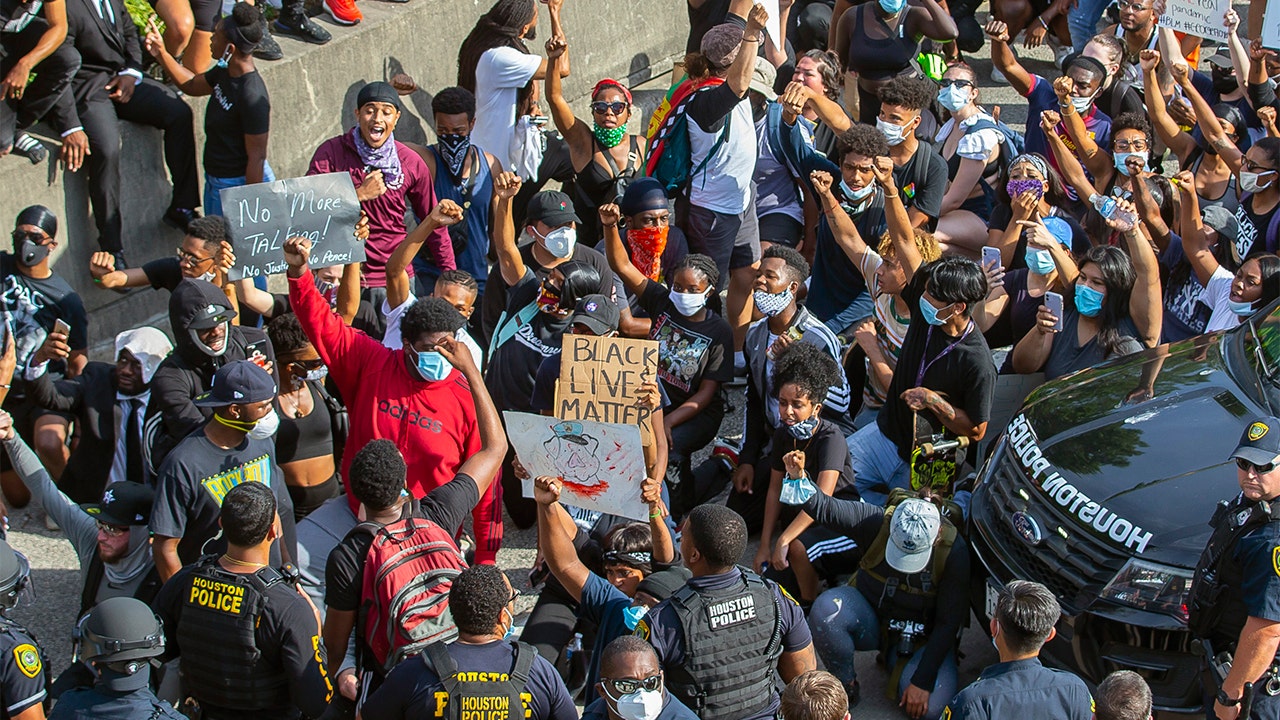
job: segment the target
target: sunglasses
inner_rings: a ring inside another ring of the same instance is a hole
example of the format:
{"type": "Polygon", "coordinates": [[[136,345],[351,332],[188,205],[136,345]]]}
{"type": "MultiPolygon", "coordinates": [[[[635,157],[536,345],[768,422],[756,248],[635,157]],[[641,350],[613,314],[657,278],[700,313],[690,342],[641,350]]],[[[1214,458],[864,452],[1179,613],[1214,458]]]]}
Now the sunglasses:
{"type": "Polygon", "coordinates": [[[1276,467],[1276,461],[1262,465],[1255,464],[1243,458],[1236,458],[1236,463],[1239,469],[1246,472],[1252,469],[1258,474],[1264,474],[1273,471],[1276,467]]]}
{"type": "Polygon", "coordinates": [[[195,266],[213,259],[213,256],[205,257],[200,257],[189,252],[179,246],[176,250],[176,255],[180,263],[184,263],[193,266],[195,266]]]}
{"type": "Polygon", "coordinates": [[[661,688],[662,680],[662,674],[657,674],[640,680],[630,679],[606,679],[618,693],[620,695],[625,695],[637,692],[642,688],[647,691],[656,691],[661,688]]]}
{"type": "Polygon", "coordinates": [[[620,101],[609,102],[601,101],[596,101],[591,103],[591,108],[594,113],[603,114],[610,112],[616,116],[622,114],[627,107],[627,103],[620,101]]]}
{"type": "Polygon", "coordinates": [[[954,86],[962,88],[969,88],[974,87],[974,82],[963,79],[944,79],[940,81],[940,85],[942,88],[946,88],[954,86]]]}
{"type": "Polygon", "coordinates": [[[118,537],[129,531],[130,528],[111,525],[97,520],[96,525],[98,531],[110,537],[118,537]]]}
{"type": "Polygon", "coordinates": [[[43,245],[45,241],[50,238],[42,233],[33,231],[26,231],[14,230],[12,233],[12,240],[16,243],[27,240],[39,245],[43,245]]]}

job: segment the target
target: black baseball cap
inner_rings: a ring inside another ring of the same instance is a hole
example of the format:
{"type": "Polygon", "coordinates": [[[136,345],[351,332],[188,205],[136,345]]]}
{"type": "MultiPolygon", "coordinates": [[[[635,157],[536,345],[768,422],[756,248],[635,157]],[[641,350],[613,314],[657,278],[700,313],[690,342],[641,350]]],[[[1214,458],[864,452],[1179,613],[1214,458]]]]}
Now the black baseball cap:
{"type": "Polygon", "coordinates": [[[616,303],[601,294],[589,294],[577,300],[570,322],[571,325],[580,324],[588,328],[595,334],[601,336],[617,331],[620,319],[620,311],[616,303]]]}
{"type": "Polygon", "coordinates": [[[113,483],[106,488],[100,503],[81,505],[85,513],[106,524],[121,527],[147,525],[154,500],[154,492],[151,487],[141,483],[124,481],[113,483]]]}
{"type": "Polygon", "coordinates": [[[371,102],[380,102],[392,105],[398,110],[402,110],[398,92],[388,83],[380,81],[367,83],[359,92],[357,99],[357,109],[371,102]]]}
{"type": "Polygon", "coordinates": [[[1249,424],[1242,435],[1239,444],[1232,454],[1231,458],[1240,458],[1256,465],[1268,465],[1280,457],[1280,419],[1271,415],[1257,419],[1249,424]]]}
{"type": "Polygon", "coordinates": [[[229,363],[220,368],[215,375],[210,390],[196,397],[193,403],[198,407],[218,408],[236,404],[247,404],[273,399],[277,393],[275,382],[267,371],[252,361],[241,360],[229,363]]]}
{"type": "Polygon", "coordinates": [[[530,224],[535,221],[540,221],[549,226],[556,227],[565,225],[571,222],[580,223],[581,221],[577,215],[571,198],[565,193],[551,190],[539,192],[532,196],[528,204],[526,214],[526,221],[530,224]]]}

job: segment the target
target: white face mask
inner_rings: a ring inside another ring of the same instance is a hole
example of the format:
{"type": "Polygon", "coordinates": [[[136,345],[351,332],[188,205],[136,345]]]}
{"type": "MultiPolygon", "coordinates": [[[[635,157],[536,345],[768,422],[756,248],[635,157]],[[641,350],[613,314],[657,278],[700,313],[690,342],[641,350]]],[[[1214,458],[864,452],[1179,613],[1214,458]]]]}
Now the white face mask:
{"type": "Polygon", "coordinates": [[[661,689],[652,691],[641,689],[636,692],[623,695],[616,700],[616,709],[619,716],[625,720],[655,720],[661,712],[663,705],[663,693],[661,689]]]}
{"type": "Polygon", "coordinates": [[[883,133],[887,141],[890,146],[895,146],[902,143],[905,139],[905,127],[886,122],[878,118],[876,122],[878,129],[883,133]]]}
{"type": "MultiPolygon", "coordinates": [[[[1241,170],[1239,174],[1241,190],[1247,193],[1254,193],[1269,188],[1275,180],[1270,180],[1264,184],[1260,184],[1259,179],[1263,173],[1257,173],[1241,170]]],[[[1270,174],[1270,172],[1264,174],[1270,174]]]]}
{"type": "Polygon", "coordinates": [[[198,279],[203,281],[212,283],[216,277],[216,272],[212,270],[201,275],[198,279]]]}
{"type": "Polygon", "coordinates": [[[249,438],[260,440],[268,439],[275,435],[279,426],[279,418],[273,407],[269,412],[257,421],[253,427],[247,434],[249,438]]]}
{"type": "Polygon", "coordinates": [[[553,256],[560,259],[566,259],[572,256],[574,247],[576,243],[576,230],[571,227],[565,226],[554,229],[541,239],[544,248],[553,256]]]}
{"type": "Polygon", "coordinates": [[[1094,101],[1095,95],[1083,97],[1072,96],[1070,102],[1077,113],[1082,114],[1086,113],[1092,105],[1094,101]]]}
{"type": "Polygon", "coordinates": [[[669,299],[676,309],[682,316],[687,317],[694,315],[705,307],[707,301],[707,297],[705,293],[680,293],[673,290],[669,294],[669,299]]]}

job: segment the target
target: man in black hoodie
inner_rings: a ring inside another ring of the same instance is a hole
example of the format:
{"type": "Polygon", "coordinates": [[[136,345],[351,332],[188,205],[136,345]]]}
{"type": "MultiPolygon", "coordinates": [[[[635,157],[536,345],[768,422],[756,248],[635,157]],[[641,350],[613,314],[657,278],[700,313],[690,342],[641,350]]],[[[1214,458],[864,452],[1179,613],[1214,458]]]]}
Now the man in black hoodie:
{"type": "Polygon", "coordinates": [[[184,278],[173,291],[169,303],[169,317],[175,341],[175,351],[157,369],[152,380],[146,435],[151,467],[158,468],[168,450],[210,416],[211,411],[194,406],[193,399],[209,389],[214,375],[221,366],[237,360],[251,360],[274,374],[274,351],[265,333],[258,329],[231,324],[236,315],[222,290],[207,281],[184,278]]]}

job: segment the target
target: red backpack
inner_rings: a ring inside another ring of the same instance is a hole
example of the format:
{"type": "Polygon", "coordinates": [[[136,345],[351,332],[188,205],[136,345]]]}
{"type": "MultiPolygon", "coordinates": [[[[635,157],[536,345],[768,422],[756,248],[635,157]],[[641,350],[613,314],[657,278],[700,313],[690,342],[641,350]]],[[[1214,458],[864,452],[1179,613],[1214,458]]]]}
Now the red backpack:
{"type": "Polygon", "coordinates": [[[453,581],[467,566],[452,536],[436,524],[423,518],[412,517],[383,526],[372,523],[362,523],[355,529],[374,536],[363,569],[361,615],[365,641],[372,660],[368,665],[377,669],[384,675],[403,659],[417,654],[433,642],[449,642],[457,638],[457,630],[448,607],[448,596],[453,581]]]}

